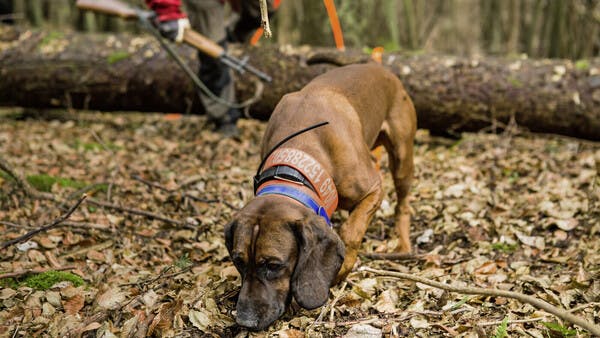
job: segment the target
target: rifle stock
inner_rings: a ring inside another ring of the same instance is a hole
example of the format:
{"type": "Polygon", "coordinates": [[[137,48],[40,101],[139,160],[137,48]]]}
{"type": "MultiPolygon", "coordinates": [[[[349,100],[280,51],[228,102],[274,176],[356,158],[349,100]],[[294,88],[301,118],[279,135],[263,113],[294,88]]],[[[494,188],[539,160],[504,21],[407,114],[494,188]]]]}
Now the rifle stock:
{"type": "MultiPolygon", "coordinates": [[[[270,82],[272,77],[247,64],[246,62],[227,55],[223,47],[192,29],[186,29],[184,32],[183,41],[207,55],[219,60],[225,64],[241,73],[247,71],[257,76],[264,81],[270,82]]],[[[149,25],[148,29],[152,29],[151,24],[149,24],[151,11],[144,11],[130,6],[118,0],[77,0],[76,5],[79,9],[95,11],[104,14],[117,16],[129,20],[139,19],[149,25]]]]}
{"type": "Polygon", "coordinates": [[[200,50],[207,55],[216,59],[220,58],[225,52],[223,48],[218,44],[195,31],[191,29],[184,29],[183,41],[192,46],[200,50]]]}
{"type": "Polygon", "coordinates": [[[129,20],[134,20],[139,18],[138,11],[125,3],[117,0],[77,0],[76,5],[79,8],[85,10],[89,10],[105,14],[117,16],[129,20]]]}

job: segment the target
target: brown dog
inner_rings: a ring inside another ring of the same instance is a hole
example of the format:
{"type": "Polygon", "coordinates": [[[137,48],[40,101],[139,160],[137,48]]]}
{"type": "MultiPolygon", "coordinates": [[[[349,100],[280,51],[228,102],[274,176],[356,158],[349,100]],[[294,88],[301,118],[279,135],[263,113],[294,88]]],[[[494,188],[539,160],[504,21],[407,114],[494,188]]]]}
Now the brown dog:
{"type": "Polygon", "coordinates": [[[311,309],[322,305],[328,300],[329,287],[337,280],[342,280],[353,268],[366,229],[383,198],[381,178],[369,151],[382,143],[387,151],[398,201],[395,211],[395,232],[400,237],[398,251],[410,252],[409,231],[410,216],[407,197],[413,173],[413,140],[416,128],[416,114],[411,100],[396,76],[375,63],[337,68],[316,78],[301,90],[284,96],[275,109],[270,119],[263,139],[261,153],[266,162],[261,175],[255,176],[255,191],[258,195],[244,207],[225,228],[226,246],[235,265],[242,277],[242,287],[238,298],[236,320],[239,325],[258,330],[266,328],[282,314],[293,296],[301,307],[311,309]],[[348,219],[339,229],[339,237],[328,224],[330,215],[335,209],[339,198],[339,207],[350,211],[348,219]],[[278,143],[299,130],[323,121],[329,123],[287,140],[281,147],[276,147],[278,143]]]}

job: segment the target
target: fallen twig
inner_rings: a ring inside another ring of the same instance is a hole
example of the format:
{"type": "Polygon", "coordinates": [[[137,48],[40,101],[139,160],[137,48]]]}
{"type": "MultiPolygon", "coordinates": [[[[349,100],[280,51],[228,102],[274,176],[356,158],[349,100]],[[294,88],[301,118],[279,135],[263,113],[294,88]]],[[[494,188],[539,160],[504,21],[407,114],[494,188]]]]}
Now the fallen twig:
{"type": "Polygon", "coordinates": [[[474,287],[461,287],[449,285],[410,274],[392,271],[379,270],[368,267],[362,267],[358,270],[368,272],[381,276],[386,276],[410,280],[448,291],[464,294],[472,294],[499,297],[503,297],[515,299],[543,310],[573,324],[577,325],[595,335],[600,336],[600,326],[590,322],[582,318],[576,316],[563,309],[558,308],[546,302],[532,296],[510,291],[495,289],[489,289],[474,287]]]}
{"type": "Polygon", "coordinates": [[[0,279],[9,278],[14,278],[29,274],[40,274],[49,271],[56,271],[73,270],[78,268],[75,266],[63,266],[65,267],[48,268],[28,269],[16,271],[8,273],[0,274],[0,279]]]}
{"type": "Polygon", "coordinates": [[[152,219],[160,220],[161,221],[179,226],[186,226],[185,222],[169,218],[163,215],[158,214],[138,209],[122,206],[90,198],[87,203],[97,206],[109,209],[116,210],[132,214],[143,216],[152,219]]]}
{"type": "Polygon", "coordinates": [[[230,203],[220,199],[208,199],[194,196],[188,193],[184,193],[183,197],[191,199],[195,201],[206,203],[221,203],[233,210],[237,210],[240,209],[230,203]]]}
{"type": "Polygon", "coordinates": [[[46,231],[56,226],[70,217],[71,215],[80,205],[88,196],[84,193],[77,202],[64,214],[55,219],[54,221],[47,225],[45,225],[37,229],[31,231],[27,233],[12,240],[6,241],[8,242],[3,243],[0,249],[4,249],[12,245],[25,241],[29,239],[38,233],[46,231]]]}
{"type": "Polygon", "coordinates": [[[138,175],[134,174],[133,173],[130,177],[134,180],[138,181],[150,187],[159,189],[160,190],[165,192],[172,193],[176,191],[178,189],[169,189],[159,184],[145,179],[138,175]]]}
{"type": "Polygon", "coordinates": [[[393,261],[397,260],[401,261],[406,260],[419,260],[424,258],[424,255],[419,255],[411,253],[384,253],[366,252],[362,252],[358,254],[366,258],[375,259],[391,260],[393,261]]]}
{"type": "Polygon", "coordinates": [[[0,155],[0,170],[6,172],[9,176],[13,178],[17,184],[24,191],[26,195],[37,199],[52,200],[57,200],[53,195],[49,193],[41,192],[32,187],[22,175],[18,172],[0,155]]]}
{"type": "MultiPolygon", "coordinates": [[[[507,324],[524,323],[535,322],[540,321],[546,319],[543,317],[538,317],[536,318],[527,319],[515,320],[510,320],[506,321],[507,324]]],[[[492,322],[486,322],[476,324],[479,326],[494,326],[499,325],[503,323],[503,321],[494,321],[492,322]]]]}

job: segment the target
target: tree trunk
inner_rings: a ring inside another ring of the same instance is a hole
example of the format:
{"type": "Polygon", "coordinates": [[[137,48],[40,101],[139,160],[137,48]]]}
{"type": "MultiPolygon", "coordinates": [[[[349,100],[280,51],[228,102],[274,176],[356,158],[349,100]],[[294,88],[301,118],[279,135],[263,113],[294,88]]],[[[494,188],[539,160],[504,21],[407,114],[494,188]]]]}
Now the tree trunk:
{"type": "MultiPolygon", "coordinates": [[[[504,124],[513,117],[518,124],[533,131],[563,134],[600,141],[600,58],[575,65],[569,60],[541,60],[486,58],[479,59],[420,55],[384,54],[384,64],[399,76],[414,101],[418,115],[419,127],[437,132],[476,131],[491,125],[493,120],[504,124]]],[[[190,80],[150,37],[133,37],[126,35],[69,34],[52,36],[36,33],[0,52],[0,105],[14,105],[32,107],[66,107],[119,111],[125,110],[175,112],[195,111],[195,93],[190,80]]],[[[299,89],[316,76],[340,64],[366,62],[370,57],[357,51],[343,53],[330,49],[281,48],[276,45],[242,50],[249,57],[252,64],[272,75],[273,83],[266,85],[262,98],[249,110],[252,116],[266,120],[276,104],[284,94],[299,89]]],[[[254,88],[249,76],[242,76],[236,83],[240,98],[252,97],[254,88]]],[[[177,50],[196,69],[195,51],[188,47],[178,46],[177,50]]],[[[242,51],[234,46],[232,52],[239,55],[242,51]]]]}

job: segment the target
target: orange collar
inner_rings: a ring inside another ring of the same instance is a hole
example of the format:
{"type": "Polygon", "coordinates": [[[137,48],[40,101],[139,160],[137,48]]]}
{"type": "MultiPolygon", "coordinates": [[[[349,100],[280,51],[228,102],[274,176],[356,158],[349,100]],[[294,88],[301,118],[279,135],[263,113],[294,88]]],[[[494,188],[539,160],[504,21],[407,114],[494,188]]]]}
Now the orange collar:
{"type": "MultiPolygon", "coordinates": [[[[291,148],[278,148],[266,160],[264,166],[264,170],[276,166],[288,166],[293,168],[302,174],[310,183],[315,190],[314,192],[310,189],[298,184],[286,182],[292,184],[296,187],[302,187],[305,192],[309,192],[315,199],[315,201],[325,209],[330,218],[337,207],[338,201],[338,194],[333,180],[320,163],[311,156],[303,151],[291,148]]],[[[269,183],[265,182],[261,187],[269,183]]],[[[282,183],[281,179],[276,182],[282,183]]]]}

